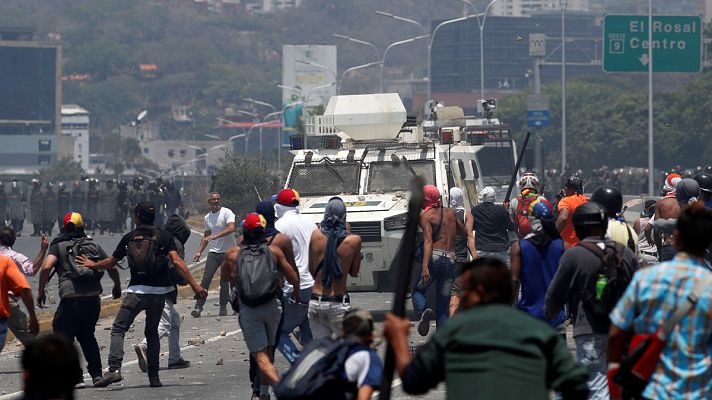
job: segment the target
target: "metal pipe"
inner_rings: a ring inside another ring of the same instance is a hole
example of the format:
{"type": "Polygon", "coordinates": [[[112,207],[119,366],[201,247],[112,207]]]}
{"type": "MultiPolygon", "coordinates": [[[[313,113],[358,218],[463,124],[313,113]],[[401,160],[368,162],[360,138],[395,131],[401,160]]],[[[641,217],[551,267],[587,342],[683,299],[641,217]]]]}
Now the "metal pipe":
{"type": "Polygon", "coordinates": [[[562,92],[562,125],[561,162],[561,168],[562,174],[566,169],[567,162],[566,147],[566,49],[565,14],[567,4],[567,0],[561,0],[561,29],[562,33],[561,56],[562,92]]]}
{"type": "MultiPolygon", "coordinates": [[[[648,48],[648,133],[648,167],[649,171],[648,178],[648,191],[650,196],[654,196],[654,132],[653,109],[653,46],[651,44],[648,48]]],[[[653,44],[653,19],[652,0],[648,0],[648,43],[653,44]]]]}

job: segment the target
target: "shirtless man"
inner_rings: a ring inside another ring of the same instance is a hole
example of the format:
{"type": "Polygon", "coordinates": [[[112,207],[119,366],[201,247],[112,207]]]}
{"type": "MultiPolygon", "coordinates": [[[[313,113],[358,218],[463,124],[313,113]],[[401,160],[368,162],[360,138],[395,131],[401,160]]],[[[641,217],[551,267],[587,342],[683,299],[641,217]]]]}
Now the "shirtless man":
{"type": "Polygon", "coordinates": [[[347,274],[353,277],[357,277],[360,269],[361,259],[360,255],[362,242],[360,236],[350,233],[346,220],[346,206],[340,198],[334,196],[325,207],[324,217],[319,228],[312,233],[309,248],[309,269],[316,282],[312,291],[308,314],[314,339],[329,336],[336,337],[340,336],[344,317],[351,309],[350,299],[346,287],[347,274]]]}
{"type": "Polygon", "coordinates": [[[421,275],[413,289],[412,296],[413,306],[420,319],[418,326],[418,331],[423,337],[428,334],[430,327],[430,320],[433,316],[433,310],[427,307],[427,290],[434,281],[436,285],[436,326],[440,327],[448,320],[449,312],[450,295],[453,283],[457,273],[456,266],[455,242],[456,232],[468,236],[467,244],[471,254],[475,254],[474,241],[469,239],[472,234],[457,218],[453,210],[442,208],[440,202],[440,192],[435,186],[427,185],[423,189],[425,198],[419,224],[423,232],[423,259],[421,275]]]}
{"type": "Polygon", "coordinates": [[[672,224],[671,229],[665,229],[667,225],[659,223],[655,224],[654,221],[671,220],[676,220],[680,212],[680,206],[675,196],[675,187],[682,179],[681,175],[674,173],[669,173],[664,183],[663,190],[664,194],[662,198],[657,201],[655,205],[655,214],[644,228],[644,232],[649,236],[653,233],[653,238],[658,252],[658,256],[661,261],[669,260],[674,256],[675,250],[673,246],[672,235],[674,228],[674,224],[672,224]],[[656,224],[659,229],[652,230],[656,224]]]}

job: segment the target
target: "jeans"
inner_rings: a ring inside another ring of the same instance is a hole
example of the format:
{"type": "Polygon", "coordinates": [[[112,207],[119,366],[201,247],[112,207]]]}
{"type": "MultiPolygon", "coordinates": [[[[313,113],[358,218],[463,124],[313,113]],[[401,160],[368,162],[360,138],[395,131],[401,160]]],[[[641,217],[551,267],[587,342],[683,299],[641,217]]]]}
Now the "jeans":
{"type": "Polygon", "coordinates": [[[418,278],[417,282],[412,291],[412,303],[418,319],[428,307],[427,302],[427,291],[431,284],[435,283],[436,287],[436,307],[435,311],[437,328],[448,320],[450,299],[453,283],[457,273],[455,261],[445,256],[439,256],[433,258],[429,265],[430,279],[428,282],[422,282],[422,277],[418,278]]]}
{"type": "Polygon", "coordinates": [[[138,314],[142,311],[146,311],[146,320],[144,334],[147,341],[147,368],[149,377],[158,376],[160,344],[158,332],[158,327],[165,305],[166,294],[147,294],[127,293],[116,316],[112,327],[109,356],[108,360],[110,372],[120,370],[124,354],[124,337],[138,314]]]}
{"type": "Polygon", "coordinates": [[[100,315],[101,300],[98,295],[91,297],[82,297],[66,298],[62,299],[55,313],[53,321],[53,329],[54,333],[65,336],[68,340],[72,341],[76,338],[82,350],[84,357],[87,362],[87,368],[90,375],[93,378],[102,376],[102,369],[100,351],[95,335],[95,327],[100,315]]]}
{"type": "MultiPolygon", "coordinates": [[[[180,336],[181,317],[175,308],[174,303],[171,299],[166,298],[160,321],[158,327],[158,334],[159,340],[167,336],[168,338],[169,354],[168,363],[173,364],[179,362],[181,358],[180,347],[180,336]]],[[[147,341],[145,337],[141,343],[141,346],[147,346],[147,341]]]]}
{"type": "Polygon", "coordinates": [[[300,351],[292,341],[289,335],[299,326],[301,335],[300,342],[304,345],[310,342],[313,338],[311,329],[308,318],[309,300],[311,296],[312,287],[300,290],[301,302],[297,304],[292,298],[291,293],[283,295],[283,321],[279,339],[278,348],[285,358],[292,364],[299,358],[300,351]]]}
{"type": "Polygon", "coordinates": [[[0,319],[0,351],[1,353],[3,349],[5,344],[7,333],[8,327],[8,323],[7,319],[1,318],[0,319]]]}
{"type": "MultiPolygon", "coordinates": [[[[206,261],[203,277],[201,281],[201,286],[207,290],[208,290],[215,274],[220,268],[224,258],[225,253],[209,252],[206,261]]],[[[220,280],[219,304],[221,309],[226,308],[228,303],[230,287],[229,289],[229,281],[224,281],[220,280]]],[[[197,300],[195,304],[196,309],[202,310],[206,302],[207,298],[197,300]]]]}
{"type": "Polygon", "coordinates": [[[511,268],[510,259],[510,255],[509,251],[499,252],[493,252],[477,250],[477,257],[491,257],[499,259],[507,265],[507,268],[511,268]]]}
{"type": "Polygon", "coordinates": [[[27,317],[16,298],[9,296],[10,312],[10,316],[8,319],[8,328],[21,343],[26,346],[26,344],[34,337],[29,333],[27,317]]]}
{"type": "Polygon", "coordinates": [[[589,375],[587,383],[590,391],[588,399],[605,400],[609,399],[609,394],[607,380],[607,344],[608,336],[605,334],[586,334],[577,336],[574,338],[576,346],[576,358],[579,363],[588,369],[589,375]]]}
{"type": "Polygon", "coordinates": [[[351,309],[350,303],[346,302],[333,302],[321,301],[312,299],[309,304],[309,308],[308,312],[309,320],[312,330],[313,338],[317,339],[327,337],[335,338],[341,336],[342,328],[344,317],[351,309]]]}

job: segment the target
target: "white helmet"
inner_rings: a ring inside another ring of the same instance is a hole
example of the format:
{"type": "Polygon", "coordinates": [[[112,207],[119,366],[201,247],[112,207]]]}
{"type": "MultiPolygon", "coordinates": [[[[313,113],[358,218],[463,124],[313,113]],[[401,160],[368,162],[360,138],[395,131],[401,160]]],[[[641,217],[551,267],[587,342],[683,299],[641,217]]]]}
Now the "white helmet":
{"type": "Polygon", "coordinates": [[[539,180],[535,174],[531,172],[525,172],[521,177],[519,181],[519,187],[521,192],[525,189],[533,189],[538,192],[540,189],[540,184],[539,180]]]}

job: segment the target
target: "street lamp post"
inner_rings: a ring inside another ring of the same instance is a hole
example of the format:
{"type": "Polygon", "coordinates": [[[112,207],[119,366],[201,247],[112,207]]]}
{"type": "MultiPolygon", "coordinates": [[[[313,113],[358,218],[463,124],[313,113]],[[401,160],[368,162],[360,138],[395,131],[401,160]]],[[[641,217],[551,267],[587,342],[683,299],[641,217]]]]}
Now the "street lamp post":
{"type": "Polygon", "coordinates": [[[380,53],[378,49],[373,43],[358,39],[349,36],[338,34],[337,35],[336,33],[331,36],[341,39],[347,40],[355,43],[362,44],[368,46],[374,50],[376,54],[376,59],[378,60],[380,56],[380,53]]]}
{"type": "Polygon", "coordinates": [[[302,63],[308,65],[327,71],[332,74],[335,82],[338,78],[336,73],[334,70],[327,66],[302,59],[296,59],[296,62],[302,63]]]}
{"type": "Polygon", "coordinates": [[[477,17],[477,21],[479,29],[479,37],[480,59],[480,95],[482,100],[486,99],[485,98],[484,79],[484,39],[483,35],[488,11],[493,4],[499,0],[491,0],[484,10],[482,19],[480,20],[477,8],[475,6],[471,1],[467,0],[461,0],[465,3],[469,4],[473,8],[475,12],[477,17]]]}
{"type": "Polygon", "coordinates": [[[567,0],[561,0],[561,33],[562,37],[561,42],[561,68],[562,90],[562,129],[561,158],[561,168],[562,174],[566,167],[567,162],[566,147],[566,42],[565,19],[565,12],[567,4],[567,0]]]}
{"type": "Polygon", "coordinates": [[[382,65],[382,61],[375,61],[377,62],[372,62],[365,64],[360,65],[351,67],[343,71],[339,80],[337,84],[337,93],[341,93],[341,86],[346,75],[351,72],[361,69],[366,68],[377,65],[382,65]]]}
{"type": "Polygon", "coordinates": [[[387,54],[390,49],[399,45],[407,44],[418,40],[431,37],[429,34],[425,34],[419,36],[394,42],[387,46],[383,54],[381,61],[379,77],[379,92],[383,93],[383,72],[385,64],[387,54]]]}
{"type": "MultiPolygon", "coordinates": [[[[431,99],[431,68],[432,67],[431,56],[432,47],[436,35],[440,28],[447,25],[467,20],[473,18],[478,17],[478,15],[467,15],[465,16],[448,20],[442,22],[435,27],[430,35],[430,39],[428,43],[427,62],[428,81],[427,88],[427,97],[426,101],[431,99]]],[[[427,29],[421,24],[414,20],[402,17],[383,11],[375,11],[376,14],[391,18],[397,20],[417,25],[427,33],[427,29]]]]}

